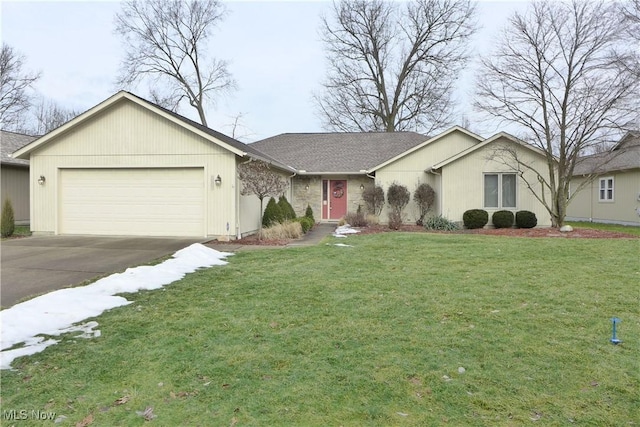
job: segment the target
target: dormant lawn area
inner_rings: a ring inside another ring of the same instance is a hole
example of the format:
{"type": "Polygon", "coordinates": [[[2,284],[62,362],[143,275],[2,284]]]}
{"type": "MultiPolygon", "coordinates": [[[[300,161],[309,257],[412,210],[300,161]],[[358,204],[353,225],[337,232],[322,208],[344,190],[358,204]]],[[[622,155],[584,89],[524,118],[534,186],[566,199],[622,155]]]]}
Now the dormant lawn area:
{"type": "MultiPolygon", "coordinates": [[[[229,265],[199,271],[162,290],[127,295],[132,305],[112,310],[97,318],[102,337],[85,340],[69,337],[39,354],[14,361],[14,371],[2,371],[2,410],[42,410],[66,417],[60,425],[258,425],[281,426],[441,425],[637,425],[640,415],[640,390],[639,239],[589,239],[529,238],[415,233],[385,233],[330,239],[317,247],[245,251],[229,258],[229,265]],[[622,319],[617,336],[625,342],[615,347],[609,342],[613,315],[622,319]],[[340,248],[334,243],[354,245],[340,248]]],[[[41,425],[41,421],[27,420],[18,425],[41,425]]]]}

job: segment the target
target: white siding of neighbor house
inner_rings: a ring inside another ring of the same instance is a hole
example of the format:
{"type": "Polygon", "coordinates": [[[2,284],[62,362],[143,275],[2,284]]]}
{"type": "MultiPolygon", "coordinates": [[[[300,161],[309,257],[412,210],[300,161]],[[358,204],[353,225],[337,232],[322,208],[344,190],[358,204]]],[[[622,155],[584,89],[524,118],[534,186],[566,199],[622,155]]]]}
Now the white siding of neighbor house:
{"type": "MultiPolygon", "coordinates": [[[[428,183],[436,191],[436,205],[431,213],[436,215],[441,213],[442,192],[439,188],[440,182],[438,176],[426,172],[432,165],[445,160],[477,144],[478,140],[460,131],[454,131],[387,165],[376,171],[376,184],[382,186],[385,192],[385,196],[390,185],[395,182],[406,186],[411,194],[411,199],[404,211],[404,222],[414,223],[420,214],[413,199],[413,193],[421,183],[428,183]]],[[[381,222],[387,222],[388,218],[387,203],[380,217],[381,222]]]]}
{"type": "Polygon", "coordinates": [[[14,212],[14,219],[17,224],[27,224],[29,221],[30,206],[29,193],[29,171],[28,167],[17,167],[9,165],[2,165],[0,180],[1,184],[2,204],[0,208],[3,206],[7,197],[11,202],[14,212]]]}
{"type": "MultiPolygon", "coordinates": [[[[441,168],[442,178],[442,192],[445,196],[442,202],[442,215],[450,220],[461,222],[465,211],[471,209],[485,209],[489,215],[489,225],[491,225],[491,215],[496,211],[503,208],[484,208],[484,174],[491,173],[513,173],[514,169],[497,160],[491,159],[491,155],[495,150],[496,144],[507,143],[514,148],[515,144],[499,139],[441,168]]],[[[518,176],[516,180],[516,208],[510,211],[528,210],[535,213],[539,226],[551,226],[551,221],[548,212],[526,187],[525,182],[518,176]]],[[[526,162],[542,173],[548,173],[546,161],[543,157],[526,148],[518,147],[518,155],[520,159],[526,162]]],[[[533,173],[529,171],[524,174],[531,182],[538,182],[533,173]]]]}
{"type": "MultiPolygon", "coordinates": [[[[567,209],[567,220],[589,221],[607,223],[616,223],[626,225],[640,226],[640,169],[614,172],[602,175],[601,177],[614,177],[614,201],[599,201],[599,183],[600,177],[597,177],[579,192],[571,201],[567,209]]],[[[576,177],[571,181],[571,192],[575,191],[586,178],[576,177]]]]}
{"type": "Polygon", "coordinates": [[[202,168],[204,176],[205,231],[206,236],[236,236],[236,183],[235,174],[236,156],[227,150],[160,116],[128,100],[123,99],[50,141],[45,145],[31,153],[30,181],[32,196],[31,227],[34,233],[59,234],[60,214],[60,192],[59,186],[61,170],[75,168],[114,168],[127,169],[150,168],[202,168]],[[46,185],[38,185],[37,178],[42,175],[46,177],[46,185]],[[222,177],[222,184],[218,186],[213,181],[218,174],[222,177]]]}

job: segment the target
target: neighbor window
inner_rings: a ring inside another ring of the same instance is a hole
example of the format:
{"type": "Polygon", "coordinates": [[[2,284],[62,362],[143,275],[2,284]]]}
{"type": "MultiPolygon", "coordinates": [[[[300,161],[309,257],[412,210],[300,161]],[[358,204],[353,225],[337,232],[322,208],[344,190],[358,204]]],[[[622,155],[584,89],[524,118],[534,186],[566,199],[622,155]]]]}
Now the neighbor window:
{"type": "Polygon", "coordinates": [[[605,178],[600,178],[599,183],[599,201],[614,201],[614,177],[607,177],[605,178]]]}
{"type": "Polygon", "coordinates": [[[516,174],[499,173],[497,174],[484,174],[484,208],[516,208],[516,174]]]}

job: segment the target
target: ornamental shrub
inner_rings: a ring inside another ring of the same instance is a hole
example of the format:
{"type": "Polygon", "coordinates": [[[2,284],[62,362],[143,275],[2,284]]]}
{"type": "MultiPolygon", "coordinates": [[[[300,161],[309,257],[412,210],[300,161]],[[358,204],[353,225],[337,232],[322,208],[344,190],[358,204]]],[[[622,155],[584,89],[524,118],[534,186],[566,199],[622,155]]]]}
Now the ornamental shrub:
{"type": "Polygon", "coordinates": [[[380,215],[385,203],[385,196],[384,191],[382,187],[377,185],[373,187],[368,187],[363,190],[362,197],[365,202],[368,212],[369,213],[375,215],[380,215]]]}
{"type": "Polygon", "coordinates": [[[263,228],[260,233],[260,238],[267,240],[273,240],[296,239],[302,236],[302,231],[301,224],[297,222],[286,221],[283,223],[277,223],[267,228],[263,228]]]}
{"type": "Polygon", "coordinates": [[[296,216],[295,212],[293,208],[284,195],[283,195],[279,198],[278,203],[278,205],[280,208],[282,212],[284,220],[291,220],[296,218],[296,216]]]}
{"type": "Polygon", "coordinates": [[[440,215],[436,216],[432,216],[425,219],[423,225],[427,230],[444,231],[455,231],[459,229],[459,226],[455,223],[440,215]]]}
{"type": "Polygon", "coordinates": [[[271,197],[265,209],[263,216],[262,223],[263,227],[270,227],[276,224],[282,223],[284,220],[283,214],[279,206],[273,197],[271,197]]]}
{"type": "Polygon", "coordinates": [[[315,223],[315,221],[313,211],[309,204],[308,205],[305,211],[305,217],[310,219],[314,225],[315,223]]]}
{"type": "Polygon", "coordinates": [[[528,211],[524,210],[522,211],[518,211],[515,216],[515,223],[518,228],[534,228],[537,224],[537,219],[535,213],[528,211]]]}
{"type": "Polygon", "coordinates": [[[413,196],[413,199],[418,207],[419,213],[419,217],[416,221],[417,225],[423,225],[425,218],[427,214],[431,209],[435,201],[435,192],[432,187],[428,184],[422,182],[416,189],[413,196]]]}
{"type": "Polygon", "coordinates": [[[514,223],[514,216],[513,212],[506,210],[501,210],[493,213],[492,218],[492,222],[495,228],[511,228],[514,223]]]}
{"type": "Polygon", "coordinates": [[[488,215],[487,211],[480,209],[472,209],[464,212],[463,217],[463,221],[465,228],[471,229],[475,229],[484,227],[488,222],[488,215]]]}
{"type": "Polygon", "coordinates": [[[402,216],[400,212],[393,210],[388,213],[389,219],[388,224],[389,228],[395,230],[399,230],[402,225],[402,216]]]}
{"type": "Polygon", "coordinates": [[[353,227],[365,227],[369,225],[363,212],[360,205],[355,213],[351,212],[347,213],[345,217],[345,222],[349,224],[353,227]]]}
{"type": "Polygon", "coordinates": [[[302,232],[305,234],[313,227],[314,223],[311,219],[305,216],[294,219],[297,222],[299,222],[302,228],[302,232]]]}
{"type": "Polygon", "coordinates": [[[401,213],[405,206],[409,203],[410,199],[410,193],[406,186],[393,182],[389,187],[387,191],[387,200],[391,209],[394,211],[401,213]]]}
{"type": "Polygon", "coordinates": [[[15,228],[14,212],[11,201],[8,197],[4,202],[1,214],[0,223],[0,234],[3,238],[5,237],[9,237],[14,234],[15,228]]]}

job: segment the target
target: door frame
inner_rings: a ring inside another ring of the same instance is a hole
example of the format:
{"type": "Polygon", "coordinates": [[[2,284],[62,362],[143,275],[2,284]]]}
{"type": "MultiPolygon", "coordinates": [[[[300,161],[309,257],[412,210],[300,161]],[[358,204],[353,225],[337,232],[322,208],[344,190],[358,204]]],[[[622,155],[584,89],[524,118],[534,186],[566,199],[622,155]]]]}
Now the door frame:
{"type": "Polygon", "coordinates": [[[321,206],[322,212],[321,221],[337,221],[347,213],[348,209],[348,179],[344,178],[345,179],[322,179],[321,206]],[[336,219],[335,214],[332,219],[332,199],[334,199],[332,192],[332,183],[344,182],[343,191],[344,203],[344,212],[341,212],[336,219]]]}

